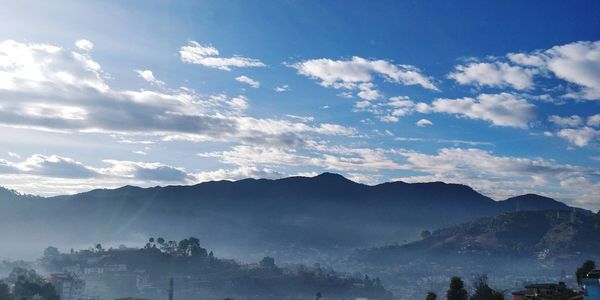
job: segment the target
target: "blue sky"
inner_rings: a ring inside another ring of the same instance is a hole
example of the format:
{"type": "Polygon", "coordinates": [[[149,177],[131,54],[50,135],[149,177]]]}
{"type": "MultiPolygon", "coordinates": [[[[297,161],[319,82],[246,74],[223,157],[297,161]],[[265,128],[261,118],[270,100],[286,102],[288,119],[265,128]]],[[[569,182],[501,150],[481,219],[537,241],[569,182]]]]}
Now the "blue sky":
{"type": "Polygon", "coordinates": [[[439,181],[464,183],[497,200],[531,191],[591,209],[600,209],[600,33],[600,2],[497,1],[378,1],[266,1],[114,2],[68,1],[45,3],[6,1],[0,15],[0,184],[27,193],[53,195],[128,184],[146,186],[195,183],[210,180],[311,175],[330,170],[367,184],[396,180],[412,182],[439,181]]]}

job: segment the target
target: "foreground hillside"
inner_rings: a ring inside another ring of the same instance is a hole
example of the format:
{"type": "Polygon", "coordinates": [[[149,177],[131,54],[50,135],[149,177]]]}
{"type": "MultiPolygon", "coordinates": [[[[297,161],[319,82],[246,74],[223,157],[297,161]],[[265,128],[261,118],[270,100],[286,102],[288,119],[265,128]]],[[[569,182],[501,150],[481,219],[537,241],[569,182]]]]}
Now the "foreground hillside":
{"type": "Polygon", "coordinates": [[[144,188],[128,186],[112,190],[102,189],[74,195],[49,198],[9,196],[0,197],[0,234],[8,232],[18,240],[15,244],[39,245],[40,249],[46,244],[58,242],[65,245],[83,245],[102,240],[118,243],[122,241],[138,241],[141,236],[166,235],[181,237],[192,235],[200,236],[210,247],[233,257],[255,260],[266,253],[285,261],[297,261],[331,252],[337,255],[344,249],[362,248],[415,239],[423,229],[437,229],[517,209],[570,209],[565,204],[537,195],[525,195],[497,202],[475,191],[468,186],[438,182],[409,184],[400,181],[370,186],[357,183],[336,174],[325,173],[315,177],[293,177],[276,180],[252,179],[201,183],[193,186],[175,186],[144,188]]]}
{"type": "Polygon", "coordinates": [[[458,257],[463,256],[500,257],[520,259],[545,260],[564,259],[577,256],[600,256],[600,215],[573,214],[567,211],[553,210],[545,211],[532,211],[502,214],[494,217],[483,218],[459,225],[437,230],[421,240],[399,246],[390,246],[372,249],[362,252],[362,259],[376,260],[387,263],[391,260],[406,258],[411,256],[430,257],[458,257]]]}
{"type": "Polygon", "coordinates": [[[433,231],[431,235],[410,243],[361,250],[354,253],[345,263],[346,269],[359,270],[381,277],[385,284],[398,294],[414,293],[416,298],[430,290],[443,292],[446,287],[446,278],[457,275],[466,278],[473,278],[486,273],[498,289],[515,290],[530,282],[549,282],[566,281],[572,285],[575,279],[565,275],[565,270],[574,270],[586,260],[600,260],[600,215],[580,213],[572,215],[570,211],[557,210],[505,213],[433,231]]]}
{"type": "Polygon", "coordinates": [[[47,274],[65,272],[85,281],[84,295],[99,296],[104,299],[111,299],[132,296],[154,299],[164,299],[168,298],[169,280],[174,281],[176,299],[188,300],[197,299],[222,299],[226,298],[243,299],[312,299],[317,292],[331,299],[347,299],[364,298],[386,300],[391,298],[391,294],[382,285],[379,279],[366,276],[356,277],[317,267],[306,267],[302,265],[287,267],[279,267],[271,257],[265,257],[258,263],[242,264],[233,260],[219,258],[205,248],[201,247],[199,239],[192,237],[177,241],[167,241],[162,238],[151,238],[144,248],[129,248],[122,246],[116,249],[105,249],[100,243],[89,249],[62,253],[53,247],[48,247],[36,264],[29,266],[47,274]]]}

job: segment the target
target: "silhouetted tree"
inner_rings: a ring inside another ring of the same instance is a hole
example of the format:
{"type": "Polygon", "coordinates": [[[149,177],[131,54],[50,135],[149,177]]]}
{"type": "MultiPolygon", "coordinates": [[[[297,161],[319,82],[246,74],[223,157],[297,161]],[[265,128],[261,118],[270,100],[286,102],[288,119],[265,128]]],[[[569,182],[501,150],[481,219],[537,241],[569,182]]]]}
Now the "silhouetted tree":
{"type": "Polygon", "coordinates": [[[154,243],[155,241],[156,240],[152,237],[150,237],[149,240],[150,243],[154,243]]]}
{"type": "Polygon", "coordinates": [[[60,255],[60,254],[59,250],[55,247],[50,246],[45,249],[43,254],[44,258],[54,258],[60,255]]]}
{"type": "Polygon", "coordinates": [[[275,266],[275,262],[274,258],[267,256],[266,255],[259,263],[259,265],[264,268],[274,268],[275,266]]]}
{"type": "Polygon", "coordinates": [[[486,275],[480,275],[473,281],[473,285],[475,289],[474,294],[469,298],[472,300],[501,300],[505,298],[503,292],[497,291],[488,286],[488,279],[486,275]]]}
{"type": "Polygon", "coordinates": [[[321,292],[317,292],[315,296],[315,298],[316,300],[320,300],[322,298],[322,294],[321,292]]]}
{"type": "Polygon", "coordinates": [[[47,282],[33,270],[29,270],[21,268],[14,268],[11,272],[8,278],[8,281],[14,284],[12,299],[31,299],[38,294],[43,300],[60,300],[53,285],[47,282]]]}
{"type": "Polygon", "coordinates": [[[433,292],[428,292],[426,298],[426,300],[435,300],[437,299],[437,295],[433,292]]]}
{"type": "Polygon", "coordinates": [[[431,236],[431,232],[428,230],[423,230],[420,235],[422,239],[425,239],[431,236]]]}
{"type": "Polygon", "coordinates": [[[591,260],[586,260],[581,267],[576,270],[576,276],[577,282],[580,286],[581,284],[581,280],[591,271],[596,268],[595,262],[591,260]]]}
{"type": "Polygon", "coordinates": [[[468,298],[468,294],[466,290],[464,288],[464,284],[461,278],[456,276],[451,278],[451,280],[448,291],[447,292],[447,300],[467,300],[468,298]]]}
{"type": "Polygon", "coordinates": [[[158,239],[157,237],[157,242],[159,245],[163,245],[165,242],[164,238],[160,237],[158,239]]]}

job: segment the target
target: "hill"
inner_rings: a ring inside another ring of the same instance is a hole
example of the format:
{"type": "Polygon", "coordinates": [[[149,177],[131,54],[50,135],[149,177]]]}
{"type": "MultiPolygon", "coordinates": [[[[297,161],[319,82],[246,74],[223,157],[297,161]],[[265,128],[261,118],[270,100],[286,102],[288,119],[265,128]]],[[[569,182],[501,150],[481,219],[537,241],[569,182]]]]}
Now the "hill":
{"type": "Polygon", "coordinates": [[[361,251],[360,258],[373,262],[389,263],[391,261],[408,259],[415,256],[422,257],[443,258],[450,257],[454,258],[467,257],[500,257],[510,259],[526,259],[542,261],[563,260],[572,258],[600,256],[600,215],[581,214],[562,210],[545,210],[543,211],[527,211],[511,213],[504,213],[497,216],[478,219],[470,222],[437,230],[421,240],[402,245],[388,246],[361,251]]]}
{"type": "Polygon", "coordinates": [[[419,183],[390,182],[372,186],[357,183],[336,174],[326,173],[313,177],[292,177],[275,180],[259,179],[208,182],[190,186],[174,186],[143,188],[127,186],[116,189],[101,189],[73,195],[46,198],[25,196],[0,198],[0,234],[19,238],[14,243],[16,253],[25,253],[18,246],[38,243],[40,249],[48,244],[83,246],[98,240],[110,241],[115,244],[125,241],[140,241],[141,236],[168,235],[178,237],[193,235],[199,236],[212,248],[227,255],[244,259],[254,260],[268,254],[284,261],[298,261],[329,253],[339,256],[341,250],[385,244],[414,239],[424,229],[436,229],[465,222],[477,218],[514,210],[519,206],[524,209],[545,209],[549,208],[570,209],[565,204],[538,195],[528,195],[497,202],[464,185],[439,182],[419,183]]]}

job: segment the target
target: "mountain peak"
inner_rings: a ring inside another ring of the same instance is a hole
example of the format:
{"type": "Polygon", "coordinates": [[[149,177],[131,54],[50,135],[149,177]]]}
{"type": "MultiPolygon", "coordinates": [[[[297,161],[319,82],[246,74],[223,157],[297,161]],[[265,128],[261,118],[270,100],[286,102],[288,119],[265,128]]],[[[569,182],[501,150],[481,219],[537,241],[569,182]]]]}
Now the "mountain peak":
{"type": "Polygon", "coordinates": [[[355,182],[347,178],[342,175],[335,173],[328,172],[324,172],[324,173],[318,175],[312,178],[319,181],[329,183],[355,183],[355,182]]]}

